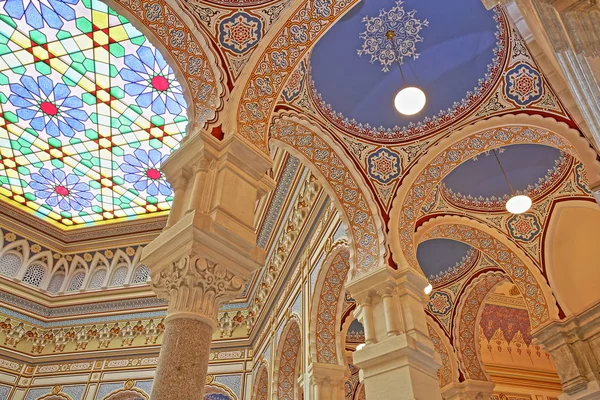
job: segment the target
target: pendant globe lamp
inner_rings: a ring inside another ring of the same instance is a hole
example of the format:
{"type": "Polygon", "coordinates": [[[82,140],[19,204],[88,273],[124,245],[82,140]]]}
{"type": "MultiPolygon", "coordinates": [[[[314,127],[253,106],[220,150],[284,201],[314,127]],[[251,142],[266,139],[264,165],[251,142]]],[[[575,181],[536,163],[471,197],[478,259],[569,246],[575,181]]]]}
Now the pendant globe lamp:
{"type": "Polygon", "coordinates": [[[493,148],[493,152],[499,166],[508,185],[511,192],[511,197],[507,201],[505,205],[507,211],[513,214],[522,214],[526,212],[531,208],[532,204],[531,198],[526,195],[522,195],[516,194],[513,187],[510,182],[506,172],[500,161],[496,150],[493,148]]]}
{"type": "Polygon", "coordinates": [[[403,86],[397,93],[394,98],[394,107],[401,114],[410,116],[419,113],[424,107],[426,103],[426,96],[422,89],[415,86],[407,86],[403,72],[402,65],[395,41],[397,35],[395,31],[391,30],[386,33],[386,39],[392,42],[392,46],[395,58],[398,64],[403,86]]]}

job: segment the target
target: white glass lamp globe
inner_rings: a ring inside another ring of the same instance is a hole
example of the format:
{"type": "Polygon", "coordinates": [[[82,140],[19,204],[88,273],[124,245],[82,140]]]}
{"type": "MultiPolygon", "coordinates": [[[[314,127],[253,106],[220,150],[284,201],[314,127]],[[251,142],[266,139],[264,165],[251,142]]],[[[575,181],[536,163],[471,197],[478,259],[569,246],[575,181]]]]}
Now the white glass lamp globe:
{"type": "Polygon", "coordinates": [[[517,195],[510,198],[506,203],[506,207],[507,211],[513,214],[520,214],[524,213],[529,210],[532,204],[532,200],[528,196],[524,195],[517,195]]]}
{"type": "Polygon", "coordinates": [[[428,284],[424,289],[425,294],[428,295],[431,293],[433,288],[431,284],[428,284]]]}
{"type": "Polygon", "coordinates": [[[424,107],[426,103],[426,96],[424,92],[420,89],[416,87],[405,87],[398,92],[395,97],[394,101],[394,105],[397,111],[402,114],[407,115],[414,115],[421,111],[424,107]]]}

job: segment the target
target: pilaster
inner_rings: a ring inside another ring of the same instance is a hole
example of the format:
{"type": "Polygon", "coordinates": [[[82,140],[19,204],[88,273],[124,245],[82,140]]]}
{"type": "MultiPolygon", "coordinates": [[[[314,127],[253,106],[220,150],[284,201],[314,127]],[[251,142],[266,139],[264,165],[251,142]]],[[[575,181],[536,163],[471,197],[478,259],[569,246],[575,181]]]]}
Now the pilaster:
{"type": "Polygon", "coordinates": [[[367,275],[359,277],[348,284],[348,289],[357,302],[356,316],[365,328],[365,347],[354,352],[354,364],[361,369],[367,398],[380,398],[404,400],[441,400],[437,374],[440,364],[429,336],[424,308],[427,299],[423,289],[429,284],[421,272],[408,268],[396,271],[387,267],[383,267],[367,275]]]}
{"type": "Polygon", "coordinates": [[[311,389],[307,399],[310,400],[345,400],[345,383],[349,377],[350,373],[349,368],[345,365],[318,363],[313,362],[309,367],[306,375],[310,380],[311,389]]]}
{"type": "Polygon", "coordinates": [[[563,387],[563,394],[559,396],[559,400],[593,400],[600,399],[600,302],[577,316],[570,317],[563,321],[555,321],[545,326],[533,334],[534,340],[543,346],[550,355],[555,366],[563,387]]]}

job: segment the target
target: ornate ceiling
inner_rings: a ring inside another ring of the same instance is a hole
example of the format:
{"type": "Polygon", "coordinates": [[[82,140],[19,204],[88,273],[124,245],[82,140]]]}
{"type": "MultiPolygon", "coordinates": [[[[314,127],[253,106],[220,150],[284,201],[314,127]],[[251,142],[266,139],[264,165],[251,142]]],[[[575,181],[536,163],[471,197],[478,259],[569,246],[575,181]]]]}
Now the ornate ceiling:
{"type": "MultiPolygon", "coordinates": [[[[523,293],[523,308],[541,310],[530,319],[533,327],[562,312],[548,290],[543,242],[556,204],[568,200],[593,201],[587,183],[597,177],[596,152],[571,118],[502,8],[486,11],[478,0],[420,2],[416,1],[185,1],[169,3],[121,0],[113,2],[121,17],[96,2],[69,0],[55,10],[45,2],[12,1],[5,4],[0,22],[4,48],[18,52],[0,52],[2,106],[0,192],[5,200],[63,227],[82,226],[77,240],[54,232],[49,240],[29,219],[22,238],[64,257],[103,251],[144,245],[164,227],[164,216],[125,222],[143,215],[159,215],[168,209],[172,194],[159,169],[161,161],[178,145],[188,125],[188,135],[203,130],[217,136],[240,135],[275,160],[271,173],[279,185],[257,205],[256,227],[259,245],[268,251],[266,266],[254,276],[240,299],[221,310],[218,341],[259,340],[290,291],[288,284],[298,278],[298,264],[321,265],[333,242],[348,243],[353,277],[385,263],[394,268],[409,265],[421,269],[433,284],[437,298],[429,311],[444,332],[451,333],[462,288],[468,286],[476,274],[490,274],[486,287],[508,279],[523,293]],[[391,99],[403,83],[386,35],[391,30],[402,34],[393,38],[401,50],[403,73],[408,83],[420,85],[428,95],[427,109],[413,118],[402,117],[393,110],[391,99]],[[490,150],[495,148],[515,190],[528,192],[534,200],[534,207],[521,217],[506,213],[502,199],[511,192],[490,150]],[[119,224],[88,228],[83,226],[118,219],[119,224]],[[525,291],[525,282],[535,282],[534,289],[525,291]],[[514,276],[513,269],[524,269],[523,276],[514,276]]],[[[121,305],[120,312],[153,308],[151,318],[160,317],[165,304],[121,305]]],[[[70,260],[63,271],[48,269],[47,282],[59,271],[71,277],[78,267],[70,260]]],[[[13,229],[22,215],[0,208],[13,229]]],[[[72,294],[78,305],[98,294],[72,294]]],[[[142,284],[139,297],[152,297],[148,285],[142,284]]],[[[136,289],[127,288],[111,297],[130,296],[136,289]]],[[[89,280],[95,271],[89,263],[89,280]]]]}

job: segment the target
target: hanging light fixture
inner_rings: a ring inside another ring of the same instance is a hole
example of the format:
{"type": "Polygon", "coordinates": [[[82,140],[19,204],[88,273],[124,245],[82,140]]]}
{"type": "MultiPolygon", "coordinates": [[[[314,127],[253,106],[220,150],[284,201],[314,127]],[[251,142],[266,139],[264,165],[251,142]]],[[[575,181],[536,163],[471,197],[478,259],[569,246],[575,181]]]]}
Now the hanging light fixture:
{"type": "Polygon", "coordinates": [[[428,295],[432,292],[433,288],[431,284],[429,283],[424,289],[425,294],[428,295]]]}
{"type": "MultiPolygon", "coordinates": [[[[420,88],[413,86],[405,86],[398,91],[394,99],[394,106],[398,112],[404,115],[414,115],[420,112],[424,107],[426,103],[426,95],[420,88]]],[[[386,33],[386,39],[392,42],[392,46],[396,60],[398,64],[403,85],[406,85],[406,81],[403,73],[399,55],[395,43],[396,31],[391,30],[386,33]]]]}
{"type": "Polygon", "coordinates": [[[511,197],[507,201],[505,205],[507,211],[513,214],[521,214],[527,212],[530,208],[532,204],[532,200],[526,195],[516,195],[514,189],[509,180],[505,170],[502,165],[497,154],[496,149],[492,150],[500,168],[508,185],[511,192],[511,197]]]}

